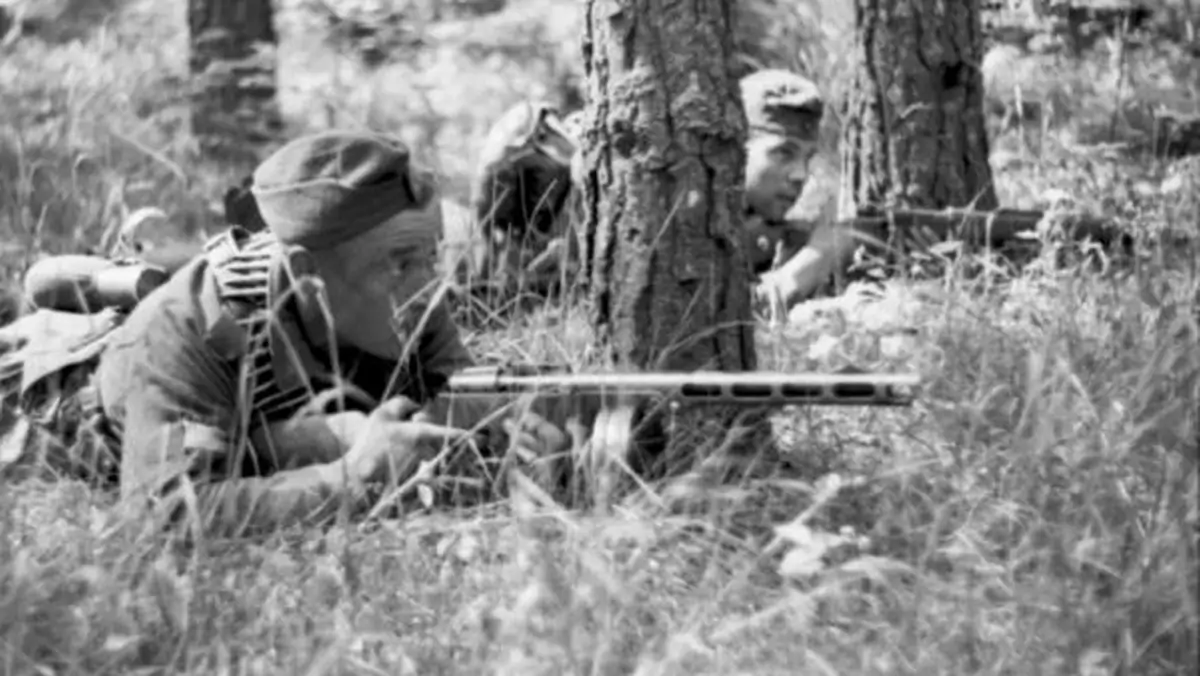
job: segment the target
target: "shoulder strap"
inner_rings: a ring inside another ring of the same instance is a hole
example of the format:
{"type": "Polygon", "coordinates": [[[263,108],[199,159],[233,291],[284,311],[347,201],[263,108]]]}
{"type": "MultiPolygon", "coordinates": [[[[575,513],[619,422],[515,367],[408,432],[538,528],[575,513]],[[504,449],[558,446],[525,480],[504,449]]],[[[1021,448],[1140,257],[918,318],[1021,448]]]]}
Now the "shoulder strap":
{"type": "Polygon", "coordinates": [[[215,279],[218,298],[224,310],[229,313],[245,335],[247,351],[239,360],[239,380],[245,389],[241,394],[242,410],[254,417],[264,417],[268,420],[290,414],[305,402],[309,394],[304,387],[283,390],[276,382],[270,345],[270,281],[278,250],[275,238],[267,233],[252,234],[242,228],[234,227],[206,244],[206,254],[215,279]]]}

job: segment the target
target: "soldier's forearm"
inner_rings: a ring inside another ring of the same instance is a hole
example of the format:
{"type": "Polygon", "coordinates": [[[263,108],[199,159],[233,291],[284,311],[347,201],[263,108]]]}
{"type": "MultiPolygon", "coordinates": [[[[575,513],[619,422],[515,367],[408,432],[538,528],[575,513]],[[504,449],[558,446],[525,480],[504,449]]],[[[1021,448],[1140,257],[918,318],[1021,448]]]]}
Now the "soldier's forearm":
{"type": "Polygon", "coordinates": [[[886,233],[882,225],[866,220],[824,224],[816,228],[806,246],[818,251],[829,260],[839,270],[849,267],[853,260],[854,252],[859,246],[878,247],[886,241],[886,233]]]}
{"type": "Polygon", "coordinates": [[[462,397],[450,395],[440,395],[425,405],[421,412],[421,416],[428,421],[464,429],[472,429],[478,426],[491,426],[499,423],[500,418],[505,417],[504,408],[514,400],[513,395],[495,395],[462,397]]]}
{"type": "Polygon", "coordinates": [[[776,287],[783,296],[780,300],[789,308],[793,305],[810,296],[833,274],[841,269],[837,266],[839,259],[834,252],[823,251],[812,247],[805,247],[781,265],[779,269],[770,273],[786,279],[787,283],[780,284],[776,287]]]}
{"type": "MultiPolygon", "coordinates": [[[[813,252],[807,257],[818,259],[821,264],[808,263],[809,268],[819,268],[820,277],[819,284],[831,275],[843,275],[853,264],[855,251],[862,245],[874,250],[884,245],[886,234],[879,224],[866,221],[851,221],[822,225],[816,228],[803,251],[813,252]]],[[[793,270],[804,266],[804,256],[798,255],[792,260],[801,259],[793,264],[793,270]]]]}
{"type": "Polygon", "coordinates": [[[542,396],[520,395],[509,393],[498,394],[472,394],[468,396],[445,394],[430,402],[422,411],[422,416],[429,421],[466,429],[481,427],[498,427],[501,421],[528,411],[543,417],[561,428],[572,418],[582,416],[588,419],[586,411],[594,413],[595,405],[585,397],[542,396]]]}
{"type": "Polygon", "coordinates": [[[358,411],[335,414],[310,416],[276,423],[260,429],[253,436],[256,452],[273,454],[282,470],[267,477],[247,477],[227,480],[204,488],[199,495],[206,514],[211,514],[210,525],[218,531],[245,530],[260,532],[288,526],[320,523],[334,515],[346,499],[356,503],[362,496],[361,485],[348,475],[340,459],[347,453],[366,421],[366,416],[358,411]]]}
{"type": "Polygon", "coordinates": [[[269,454],[277,459],[277,465],[285,470],[334,461],[345,455],[366,423],[367,416],[359,411],[324,415],[313,415],[275,423],[255,431],[252,438],[256,451],[261,454],[269,454]]]}
{"type": "Polygon", "coordinates": [[[882,232],[868,224],[842,222],[821,224],[814,227],[798,250],[791,247],[785,247],[787,254],[778,267],[763,274],[762,281],[785,306],[790,307],[812,295],[831,277],[842,277],[853,263],[854,253],[858,246],[878,239],[882,232]]]}
{"type": "Polygon", "coordinates": [[[360,507],[365,494],[362,484],[350,475],[343,462],[314,464],[298,469],[283,471],[267,477],[252,477],[232,479],[204,486],[197,491],[197,497],[207,531],[227,535],[262,533],[297,525],[308,526],[321,524],[336,515],[340,507],[348,501],[351,507],[360,507]]]}

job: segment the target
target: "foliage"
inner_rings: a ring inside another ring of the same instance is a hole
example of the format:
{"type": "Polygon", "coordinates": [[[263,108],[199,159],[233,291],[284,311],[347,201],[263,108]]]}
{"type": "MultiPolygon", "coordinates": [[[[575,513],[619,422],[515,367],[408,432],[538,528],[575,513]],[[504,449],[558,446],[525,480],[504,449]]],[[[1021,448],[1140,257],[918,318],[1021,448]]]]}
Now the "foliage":
{"type": "MultiPolygon", "coordinates": [[[[778,457],[725,458],[720,439],[700,440],[707,462],[683,479],[633,494],[609,517],[570,512],[544,502],[533,484],[516,481],[506,503],[465,511],[417,511],[403,519],[309,533],[285,532],[257,542],[207,540],[185,550],[127,516],[110,498],[69,482],[6,484],[0,492],[0,662],[5,673],[93,674],[225,671],[253,673],[712,673],[1195,673],[1198,668],[1200,505],[1196,463],[1200,366],[1195,243],[1182,239],[1172,248],[1153,248],[1134,265],[1050,267],[969,277],[953,266],[931,283],[898,282],[801,307],[789,327],[760,329],[760,358],[766,368],[830,370],[849,364],[886,371],[918,370],[928,381],[918,406],[906,411],[797,410],[773,416],[778,457]]],[[[148,1],[127,3],[102,29],[67,45],[20,39],[0,58],[0,247],[10,280],[37,254],[90,247],[126,210],[161,205],[184,229],[213,226],[210,202],[241,177],[199,158],[183,128],[183,26],[178,12],[148,1]]],[[[280,19],[283,105],[294,129],[360,124],[399,132],[442,171],[448,194],[460,196],[488,123],[520,97],[547,92],[570,65],[574,3],[514,2],[503,13],[464,23],[431,24],[421,52],[374,71],[309,39],[317,20],[287,5],[280,19]]],[[[993,130],[1001,201],[1026,208],[1063,200],[1123,217],[1138,230],[1195,233],[1200,214],[1182,180],[1149,155],[1093,146],[1096,122],[1117,119],[1120,135],[1135,127],[1135,112],[1167,98],[1194,105],[1194,64],[1150,47],[1133,53],[1120,97],[1105,52],[1087,52],[1079,59],[1015,56],[1023,87],[1059,109],[1041,123],[993,130]]],[[[562,306],[470,339],[480,355],[580,364],[587,359],[588,330],[579,309],[562,306]]],[[[832,94],[842,87],[845,3],[798,4],[790,22],[810,37],[801,56],[772,52],[773,65],[803,66],[832,94]]]]}

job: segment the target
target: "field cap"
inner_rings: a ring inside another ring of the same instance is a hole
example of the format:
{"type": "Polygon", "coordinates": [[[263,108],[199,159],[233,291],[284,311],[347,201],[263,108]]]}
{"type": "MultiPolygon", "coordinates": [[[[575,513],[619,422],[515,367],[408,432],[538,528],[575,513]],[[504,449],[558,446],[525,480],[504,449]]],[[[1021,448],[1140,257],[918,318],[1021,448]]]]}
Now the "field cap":
{"type": "MultiPolygon", "coordinates": [[[[334,247],[377,227],[401,212],[423,208],[433,196],[432,181],[414,179],[410,151],[402,141],[376,133],[352,131],[327,131],[298,138],[283,146],[259,165],[252,177],[252,190],[263,220],[281,242],[314,251],[334,247]]],[[[416,218],[410,228],[430,228],[430,220],[416,218]]]]}
{"type": "Polygon", "coordinates": [[[779,69],[764,69],[743,77],[740,81],[740,88],[750,132],[778,134],[804,140],[817,140],[824,104],[816,84],[804,77],[790,71],[779,69]]]}

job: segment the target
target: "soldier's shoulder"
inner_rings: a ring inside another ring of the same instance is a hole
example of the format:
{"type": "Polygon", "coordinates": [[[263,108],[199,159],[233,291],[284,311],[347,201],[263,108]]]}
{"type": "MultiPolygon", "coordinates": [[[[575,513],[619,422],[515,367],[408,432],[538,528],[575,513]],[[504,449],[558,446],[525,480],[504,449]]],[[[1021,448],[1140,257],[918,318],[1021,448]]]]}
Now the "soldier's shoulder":
{"type": "Polygon", "coordinates": [[[258,307],[267,301],[269,274],[278,251],[278,242],[268,234],[232,230],[210,240],[204,253],[176,272],[169,281],[140,303],[128,319],[135,325],[160,326],[183,323],[191,326],[178,328],[200,328],[199,335],[206,336],[227,314],[231,320],[241,319],[248,306],[258,307]]]}
{"type": "Polygon", "coordinates": [[[156,289],[131,310],[113,340],[113,347],[131,343],[137,338],[149,338],[158,341],[167,341],[176,336],[183,338],[180,331],[194,325],[202,318],[203,296],[213,285],[204,283],[211,274],[209,262],[202,256],[191,261],[177,271],[160,287],[156,289]]]}

